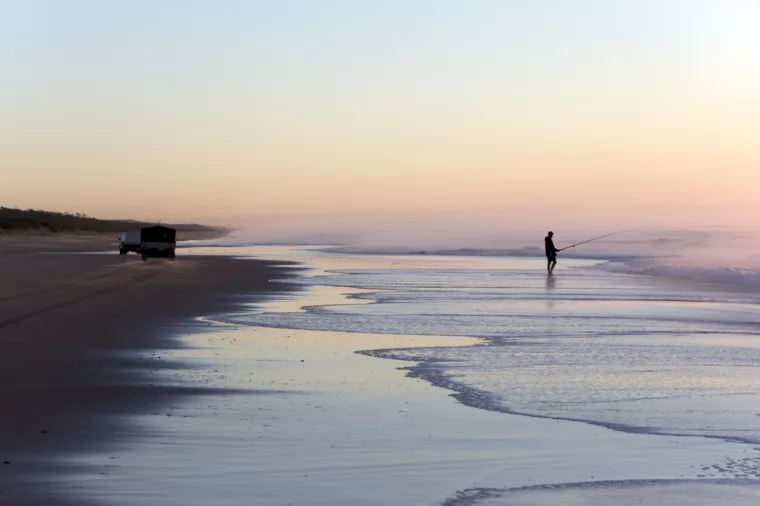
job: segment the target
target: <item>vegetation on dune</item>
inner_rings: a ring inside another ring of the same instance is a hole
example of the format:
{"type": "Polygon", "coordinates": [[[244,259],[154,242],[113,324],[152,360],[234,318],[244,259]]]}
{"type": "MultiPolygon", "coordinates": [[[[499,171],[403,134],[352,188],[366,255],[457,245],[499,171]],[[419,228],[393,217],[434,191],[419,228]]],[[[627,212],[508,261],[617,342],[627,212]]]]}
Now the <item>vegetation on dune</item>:
{"type": "MultiPolygon", "coordinates": [[[[56,233],[71,232],[94,233],[117,233],[157,224],[130,220],[102,220],[78,213],[67,213],[55,212],[32,209],[23,210],[14,208],[0,207],[0,233],[25,232],[49,232],[56,233]]],[[[215,228],[197,224],[164,224],[179,231],[192,232],[213,232],[219,230],[215,228]]]]}

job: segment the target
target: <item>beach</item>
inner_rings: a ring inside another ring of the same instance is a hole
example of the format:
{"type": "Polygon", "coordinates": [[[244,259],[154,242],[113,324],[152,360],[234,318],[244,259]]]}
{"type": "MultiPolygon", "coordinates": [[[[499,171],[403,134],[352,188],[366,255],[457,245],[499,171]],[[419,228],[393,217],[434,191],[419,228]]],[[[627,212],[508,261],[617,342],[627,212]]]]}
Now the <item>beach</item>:
{"type": "Polygon", "coordinates": [[[197,316],[230,310],[243,296],[246,300],[287,289],[269,279],[287,276],[282,269],[262,261],[244,262],[226,258],[179,258],[174,262],[157,260],[144,263],[135,255],[121,257],[112,246],[112,237],[5,237],[0,242],[0,347],[0,402],[3,406],[0,429],[0,503],[17,505],[86,504],[83,499],[66,497],[52,482],[52,477],[74,472],[63,460],[68,454],[104,451],[132,432],[126,416],[150,410],[183,396],[204,394],[204,389],[191,385],[170,387],[152,383],[149,372],[178,367],[152,351],[178,347],[171,326],[197,316]]]}
{"type": "Polygon", "coordinates": [[[181,250],[176,262],[141,262],[112,255],[70,255],[68,271],[75,274],[83,261],[99,266],[72,289],[61,280],[39,300],[60,305],[1,329],[40,340],[17,353],[13,391],[7,383],[3,395],[20,407],[2,444],[13,463],[3,468],[3,492],[17,504],[156,505],[461,505],[642,504],[755,504],[759,498],[760,456],[752,426],[745,423],[752,411],[755,342],[753,294],[749,291],[609,274],[595,260],[566,260],[556,280],[547,281],[536,259],[330,254],[311,247],[224,247],[199,245],[181,250]],[[117,273],[125,291],[103,280],[117,273]],[[140,297],[149,291],[161,296],[148,304],[140,297]],[[62,342],[64,328],[79,339],[62,342]]]}
{"type": "Polygon", "coordinates": [[[760,502],[760,217],[756,210],[760,185],[760,0],[733,1],[361,2],[11,0],[0,4],[0,134],[0,506],[757,506],[760,502]]]}

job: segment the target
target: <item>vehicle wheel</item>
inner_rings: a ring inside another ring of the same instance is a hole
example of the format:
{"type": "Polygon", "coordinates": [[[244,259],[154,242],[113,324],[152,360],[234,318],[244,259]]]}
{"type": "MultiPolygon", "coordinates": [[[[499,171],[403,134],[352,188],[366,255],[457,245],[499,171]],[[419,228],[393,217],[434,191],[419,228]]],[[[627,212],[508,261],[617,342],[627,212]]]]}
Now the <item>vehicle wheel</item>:
{"type": "Polygon", "coordinates": [[[142,261],[147,262],[147,257],[144,255],[141,256],[142,261]]]}

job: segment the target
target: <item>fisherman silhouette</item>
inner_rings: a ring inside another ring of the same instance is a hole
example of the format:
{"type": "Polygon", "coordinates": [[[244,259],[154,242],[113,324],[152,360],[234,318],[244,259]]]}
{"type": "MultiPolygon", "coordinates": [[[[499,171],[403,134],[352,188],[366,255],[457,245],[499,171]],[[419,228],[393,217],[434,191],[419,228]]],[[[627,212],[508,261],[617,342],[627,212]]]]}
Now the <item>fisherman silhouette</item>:
{"type": "Polygon", "coordinates": [[[552,277],[554,268],[557,264],[557,260],[556,256],[559,251],[555,246],[552,239],[553,235],[554,235],[552,231],[549,231],[547,236],[545,239],[545,247],[547,259],[547,267],[548,275],[552,277]]]}

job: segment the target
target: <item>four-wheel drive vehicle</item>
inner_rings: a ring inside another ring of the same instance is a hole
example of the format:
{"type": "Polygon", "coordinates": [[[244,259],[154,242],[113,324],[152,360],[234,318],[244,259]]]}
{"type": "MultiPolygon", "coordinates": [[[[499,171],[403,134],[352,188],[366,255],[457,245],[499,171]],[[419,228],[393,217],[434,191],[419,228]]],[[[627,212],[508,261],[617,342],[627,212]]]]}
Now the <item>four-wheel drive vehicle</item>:
{"type": "Polygon", "coordinates": [[[140,254],[144,262],[148,258],[167,258],[174,259],[176,246],[176,230],[172,228],[157,225],[123,233],[119,241],[119,253],[124,255],[132,251],[140,254]]]}

